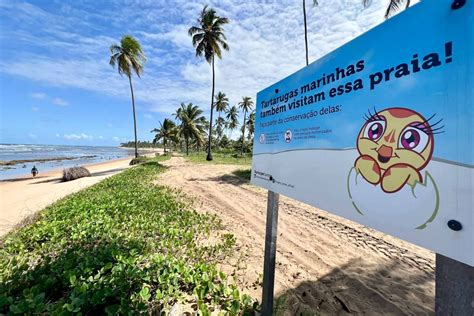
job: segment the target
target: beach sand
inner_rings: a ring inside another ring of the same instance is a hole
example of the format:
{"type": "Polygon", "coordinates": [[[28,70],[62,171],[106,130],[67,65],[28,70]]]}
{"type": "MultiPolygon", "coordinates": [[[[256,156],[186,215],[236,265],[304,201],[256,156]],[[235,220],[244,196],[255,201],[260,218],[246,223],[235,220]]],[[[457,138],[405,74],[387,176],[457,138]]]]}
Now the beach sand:
{"type": "MultiPolygon", "coordinates": [[[[132,157],[128,157],[94,164],[84,165],[91,173],[91,177],[82,178],[68,182],[61,182],[62,173],[62,169],[50,171],[43,173],[39,169],[40,173],[35,179],[30,176],[0,181],[0,236],[5,234],[11,230],[29,216],[33,214],[67,195],[78,191],[99,182],[104,179],[120,172],[130,167],[129,163],[132,157]]],[[[154,152],[145,154],[153,158],[154,152]]]]}
{"type": "MultiPolygon", "coordinates": [[[[280,202],[276,264],[275,297],[281,297],[288,309],[284,315],[312,314],[316,311],[323,315],[344,315],[349,313],[375,315],[389,314],[394,315],[416,314],[423,315],[434,314],[434,253],[414,245],[286,197],[280,196],[280,202]]],[[[223,221],[226,230],[236,236],[238,250],[234,264],[222,268],[231,275],[237,262],[240,268],[235,274],[240,287],[255,298],[261,299],[261,275],[263,268],[267,191],[249,184],[243,179],[232,175],[234,170],[250,168],[244,166],[201,164],[191,164],[178,157],[174,157],[162,163],[170,168],[159,177],[156,183],[180,189],[187,195],[194,198],[197,210],[218,215],[223,221]]]]}

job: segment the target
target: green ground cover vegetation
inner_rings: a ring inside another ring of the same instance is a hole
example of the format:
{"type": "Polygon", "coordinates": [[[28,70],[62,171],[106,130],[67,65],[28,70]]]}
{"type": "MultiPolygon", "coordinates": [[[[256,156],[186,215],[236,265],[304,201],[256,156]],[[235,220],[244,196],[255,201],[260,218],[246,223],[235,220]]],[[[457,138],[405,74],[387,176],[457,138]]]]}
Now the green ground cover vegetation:
{"type": "Polygon", "coordinates": [[[221,223],[217,217],[198,213],[190,208],[189,204],[168,188],[151,183],[165,168],[157,162],[170,157],[157,157],[59,201],[39,213],[33,223],[13,231],[0,239],[0,314],[61,314],[111,315],[162,314],[178,302],[182,306],[190,306],[205,316],[213,310],[220,311],[224,314],[250,314],[257,304],[248,296],[242,295],[231,280],[217,268],[217,264],[232,253],[235,242],[233,235],[220,233],[221,223]],[[210,245],[207,241],[209,236],[218,236],[217,240],[210,245]]]}

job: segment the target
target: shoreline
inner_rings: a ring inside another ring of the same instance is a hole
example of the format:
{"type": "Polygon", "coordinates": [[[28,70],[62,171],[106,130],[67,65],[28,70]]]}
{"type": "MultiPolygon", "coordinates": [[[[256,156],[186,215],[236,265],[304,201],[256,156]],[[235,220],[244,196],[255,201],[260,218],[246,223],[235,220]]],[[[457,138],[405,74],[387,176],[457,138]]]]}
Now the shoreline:
{"type": "MultiPolygon", "coordinates": [[[[24,180],[33,179],[37,179],[45,176],[49,176],[54,173],[61,172],[62,174],[62,170],[69,167],[60,167],[56,168],[50,169],[44,172],[41,172],[37,177],[33,178],[32,177],[29,171],[25,171],[25,175],[12,175],[11,177],[0,179],[0,183],[5,182],[19,181],[24,180]]],[[[43,158],[37,159],[39,160],[29,159],[27,163],[39,163],[53,161],[66,160],[70,160],[86,158],[93,157],[91,156],[82,156],[84,157],[71,158],[67,157],[53,158],[47,158],[47,160],[43,158]]],[[[95,166],[111,162],[126,159],[132,160],[134,156],[132,155],[125,157],[119,158],[115,158],[101,161],[82,164],[80,165],[87,168],[91,166],[95,166]]],[[[149,157],[153,154],[162,152],[162,148],[139,148],[139,154],[149,157]]],[[[120,146],[116,148],[129,149],[131,148],[125,147],[120,147],[120,146]]],[[[3,165],[0,164],[0,166],[11,166],[7,164],[3,165]]],[[[13,161],[24,161],[22,160],[10,160],[13,161]]],[[[11,162],[9,161],[0,161],[1,162],[11,162]]],[[[98,157],[95,154],[94,157],[98,157]]]]}
{"type": "MultiPolygon", "coordinates": [[[[58,176],[62,176],[62,172],[65,167],[61,167],[46,171],[41,173],[37,176],[33,178],[31,174],[25,175],[14,176],[10,178],[0,179],[0,184],[4,182],[13,182],[31,180],[39,179],[47,177],[58,176]]],[[[85,168],[105,166],[111,163],[125,160],[129,161],[129,160],[133,159],[132,155],[131,157],[126,157],[107,160],[104,161],[85,164],[80,165],[85,168]]]]}
{"type": "MultiPolygon", "coordinates": [[[[115,159],[83,165],[90,171],[91,176],[82,178],[67,182],[61,182],[63,168],[51,170],[40,174],[34,178],[30,175],[8,179],[0,180],[0,237],[6,234],[22,223],[25,219],[52,204],[58,200],[66,196],[93,185],[107,178],[130,168],[129,163],[133,156],[115,159]]],[[[152,157],[160,150],[149,152],[144,156],[152,157]]]]}

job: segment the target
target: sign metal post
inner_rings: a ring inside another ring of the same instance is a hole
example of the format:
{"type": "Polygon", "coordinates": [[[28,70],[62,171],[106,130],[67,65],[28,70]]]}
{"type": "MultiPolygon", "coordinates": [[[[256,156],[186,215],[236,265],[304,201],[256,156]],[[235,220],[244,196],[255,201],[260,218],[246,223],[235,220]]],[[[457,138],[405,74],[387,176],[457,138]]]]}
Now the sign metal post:
{"type": "Polygon", "coordinates": [[[264,265],[263,281],[262,302],[262,316],[272,315],[273,307],[274,284],[275,272],[276,251],[277,239],[278,214],[279,194],[272,191],[268,191],[267,207],[266,230],[265,242],[264,265]]]}
{"type": "Polygon", "coordinates": [[[435,278],[436,286],[435,309],[436,315],[474,315],[474,267],[468,265],[440,254],[436,254],[436,259],[435,278]]]}

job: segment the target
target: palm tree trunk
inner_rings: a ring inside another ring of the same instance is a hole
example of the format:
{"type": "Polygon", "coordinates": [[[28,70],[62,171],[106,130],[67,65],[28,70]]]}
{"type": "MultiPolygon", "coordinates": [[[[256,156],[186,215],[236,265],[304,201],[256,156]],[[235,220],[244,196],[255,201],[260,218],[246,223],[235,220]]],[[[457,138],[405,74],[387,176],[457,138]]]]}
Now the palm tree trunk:
{"type": "Polygon", "coordinates": [[[138,152],[137,135],[136,120],[135,105],[133,88],[131,78],[131,76],[128,76],[129,80],[131,93],[132,101],[133,116],[134,126],[134,130],[135,148],[135,158],[138,158],[138,152]]]}
{"type": "Polygon", "coordinates": [[[211,150],[212,130],[213,111],[214,105],[213,98],[214,100],[215,80],[215,74],[214,59],[214,55],[212,58],[212,86],[211,105],[210,120],[209,131],[208,150],[207,156],[206,159],[207,161],[211,161],[213,160],[211,150]]]}
{"type": "Polygon", "coordinates": [[[164,154],[166,154],[166,138],[163,139],[164,154]]]}
{"type": "Polygon", "coordinates": [[[303,7],[304,23],[304,27],[305,43],[306,61],[306,65],[310,64],[309,63],[308,54],[308,47],[307,30],[307,24],[306,13],[306,9],[305,0],[303,0],[303,7]]]}
{"type": "Polygon", "coordinates": [[[185,137],[186,150],[186,154],[188,157],[189,151],[189,142],[188,137],[185,137]]]}
{"type": "MultiPolygon", "coordinates": [[[[217,136],[217,147],[220,148],[220,142],[222,130],[217,136]]],[[[221,113],[222,112],[218,111],[218,122],[220,122],[221,113]]],[[[222,126],[220,126],[219,130],[221,130],[222,126]]]]}
{"type": "Polygon", "coordinates": [[[243,156],[244,145],[245,141],[245,128],[246,116],[246,112],[248,111],[244,111],[244,117],[243,126],[242,143],[241,152],[241,156],[243,156]]]}

